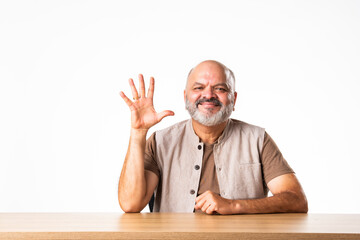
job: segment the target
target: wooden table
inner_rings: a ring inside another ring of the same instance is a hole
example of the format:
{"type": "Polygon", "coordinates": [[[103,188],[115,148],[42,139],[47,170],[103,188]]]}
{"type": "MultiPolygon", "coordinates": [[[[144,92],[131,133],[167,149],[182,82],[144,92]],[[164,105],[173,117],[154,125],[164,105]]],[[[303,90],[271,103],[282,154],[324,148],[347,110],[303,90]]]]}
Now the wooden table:
{"type": "Polygon", "coordinates": [[[228,216],[197,214],[199,213],[144,213],[132,214],[110,213],[0,213],[0,239],[360,239],[360,214],[343,215],[325,214],[269,214],[247,215],[232,215],[228,216]]]}

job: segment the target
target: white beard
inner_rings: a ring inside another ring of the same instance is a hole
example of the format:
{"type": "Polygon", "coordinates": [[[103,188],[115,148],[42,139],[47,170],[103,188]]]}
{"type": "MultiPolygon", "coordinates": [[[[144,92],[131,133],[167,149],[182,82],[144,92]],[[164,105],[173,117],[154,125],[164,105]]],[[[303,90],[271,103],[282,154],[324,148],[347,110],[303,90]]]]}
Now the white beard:
{"type": "Polygon", "coordinates": [[[186,108],[188,111],[191,117],[192,118],[198,122],[206,126],[214,126],[219,124],[227,120],[230,116],[232,112],[234,106],[234,102],[232,98],[227,106],[221,105],[220,109],[217,113],[213,114],[211,109],[210,109],[205,113],[200,112],[196,106],[196,105],[189,102],[187,98],[186,99],[186,108]]]}

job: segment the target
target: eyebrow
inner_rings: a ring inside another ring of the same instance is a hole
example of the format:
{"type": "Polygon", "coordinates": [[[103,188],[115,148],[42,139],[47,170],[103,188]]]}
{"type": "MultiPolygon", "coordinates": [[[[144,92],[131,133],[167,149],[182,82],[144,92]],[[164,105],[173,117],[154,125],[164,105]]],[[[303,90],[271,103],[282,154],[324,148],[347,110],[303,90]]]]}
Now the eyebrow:
{"type": "Polygon", "coordinates": [[[199,82],[196,82],[192,85],[205,85],[199,82]]]}
{"type": "MultiPolygon", "coordinates": [[[[230,88],[228,85],[229,84],[223,83],[219,83],[211,87],[217,87],[221,86],[227,88],[228,91],[230,88]]],[[[199,82],[195,82],[193,85],[193,86],[198,85],[199,85],[203,86],[204,84],[199,82]]]]}
{"type": "MultiPolygon", "coordinates": [[[[228,84],[224,83],[219,83],[211,87],[223,86],[227,88],[229,88],[228,84]]],[[[192,85],[205,85],[205,84],[198,82],[196,82],[192,85]]]]}

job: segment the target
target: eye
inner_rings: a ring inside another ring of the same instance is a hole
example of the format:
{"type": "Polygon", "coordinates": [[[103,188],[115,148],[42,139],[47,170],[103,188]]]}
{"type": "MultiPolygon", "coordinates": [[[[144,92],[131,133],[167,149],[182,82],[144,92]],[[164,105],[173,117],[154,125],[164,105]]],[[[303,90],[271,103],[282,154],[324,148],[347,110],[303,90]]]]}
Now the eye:
{"type": "Polygon", "coordinates": [[[215,88],[216,91],[225,92],[229,91],[228,90],[224,88],[220,87],[215,88]]]}
{"type": "Polygon", "coordinates": [[[197,90],[202,90],[204,88],[202,87],[198,86],[200,87],[195,87],[192,89],[197,90]]]}

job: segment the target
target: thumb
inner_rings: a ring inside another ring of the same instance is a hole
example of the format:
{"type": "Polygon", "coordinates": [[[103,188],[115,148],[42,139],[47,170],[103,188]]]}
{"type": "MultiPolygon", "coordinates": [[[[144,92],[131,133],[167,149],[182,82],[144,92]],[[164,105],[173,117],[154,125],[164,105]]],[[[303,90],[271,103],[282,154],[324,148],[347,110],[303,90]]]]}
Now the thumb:
{"type": "Polygon", "coordinates": [[[158,120],[159,122],[165,117],[169,116],[173,116],[174,114],[174,112],[169,110],[164,110],[166,111],[163,111],[159,113],[157,113],[158,120]]]}

